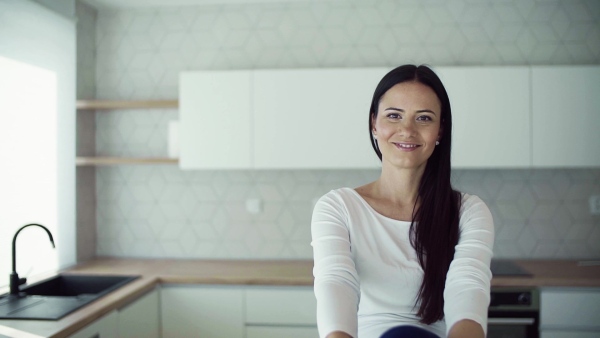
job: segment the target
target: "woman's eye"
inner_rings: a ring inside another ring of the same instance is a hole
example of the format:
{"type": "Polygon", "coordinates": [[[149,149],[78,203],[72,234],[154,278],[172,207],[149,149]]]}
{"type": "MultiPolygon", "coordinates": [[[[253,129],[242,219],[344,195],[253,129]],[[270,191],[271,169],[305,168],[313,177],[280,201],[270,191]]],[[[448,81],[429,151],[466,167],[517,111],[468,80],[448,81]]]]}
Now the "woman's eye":
{"type": "Polygon", "coordinates": [[[418,119],[416,120],[421,121],[432,121],[432,118],[429,116],[423,115],[416,118],[418,119]]]}
{"type": "Polygon", "coordinates": [[[391,113],[386,116],[390,119],[399,119],[401,118],[400,114],[395,113],[391,113]]]}

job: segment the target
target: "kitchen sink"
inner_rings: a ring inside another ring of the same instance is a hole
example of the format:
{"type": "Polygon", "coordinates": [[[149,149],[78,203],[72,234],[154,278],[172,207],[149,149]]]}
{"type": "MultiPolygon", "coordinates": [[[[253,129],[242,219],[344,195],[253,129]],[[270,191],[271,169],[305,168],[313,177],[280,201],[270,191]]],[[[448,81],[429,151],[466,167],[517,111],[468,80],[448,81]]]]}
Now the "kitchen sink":
{"type": "Polygon", "coordinates": [[[45,320],[57,320],[76,310],[140,277],[138,276],[117,276],[95,275],[70,275],[62,274],[21,288],[19,296],[12,296],[7,294],[0,296],[0,319],[22,319],[45,320]]]}

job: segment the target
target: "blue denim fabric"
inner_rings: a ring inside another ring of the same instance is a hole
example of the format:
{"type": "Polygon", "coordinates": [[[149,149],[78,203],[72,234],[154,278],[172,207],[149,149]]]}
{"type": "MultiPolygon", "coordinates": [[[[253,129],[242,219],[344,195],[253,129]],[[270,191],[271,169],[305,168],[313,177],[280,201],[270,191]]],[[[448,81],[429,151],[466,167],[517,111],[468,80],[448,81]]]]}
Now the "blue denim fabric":
{"type": "Polygon", "coordinates": [[[412,326],[397,326],[385,332],[380,338],[441,338],[436,335],[424,329],[418,327],[412,326]]]}

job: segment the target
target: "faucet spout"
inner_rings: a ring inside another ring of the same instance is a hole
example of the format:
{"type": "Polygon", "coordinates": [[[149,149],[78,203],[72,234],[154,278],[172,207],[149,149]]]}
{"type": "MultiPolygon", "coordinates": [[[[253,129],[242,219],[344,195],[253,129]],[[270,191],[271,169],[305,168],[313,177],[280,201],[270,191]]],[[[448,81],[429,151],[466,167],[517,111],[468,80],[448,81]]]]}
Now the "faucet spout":
{"type": "Polygon", "coordinates": [[[16,232],[13,238],[12,245],[12,271],[10,277],[10,295],[18,296],[19,292],[19,285],[25,283],[26,279],[24,278],[19,278],[19,277],[16,271],[16,242],[18,234],[25,228],[31,226],[36,226],[40,227],[45,230],[48,235],[53,248],[55,248],[55,245],[53,237],[51,233],[45,226],[36,223],[32,223],[23,226],[16,232]]]}

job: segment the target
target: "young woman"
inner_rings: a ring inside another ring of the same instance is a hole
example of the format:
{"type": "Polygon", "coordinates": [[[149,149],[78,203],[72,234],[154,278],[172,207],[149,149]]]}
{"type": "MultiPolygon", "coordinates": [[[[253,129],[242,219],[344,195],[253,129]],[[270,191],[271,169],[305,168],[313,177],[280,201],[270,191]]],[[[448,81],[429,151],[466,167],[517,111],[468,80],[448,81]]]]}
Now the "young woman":
{"type": "Polygon", "coordinates": [[[451,166],[450,161],[452,117],[448,95],[438,76],[426,66],[404,65],[390,71],[378,84],[371,103],[369,118],[369,129],[372,146],[382,162],[381,176],[375,181],[355,189],[345,188],[330,191],[315,204],[312,221],[312,244],[314,252],[314,288],[317,301],[317,317],[320,336],[329,338],[444,337],[478,338],[485,337],[491,278],[490,266],[494,233],[492,218],[488,208],[478,197],[453,190],[450,181],[451,166]]]}

